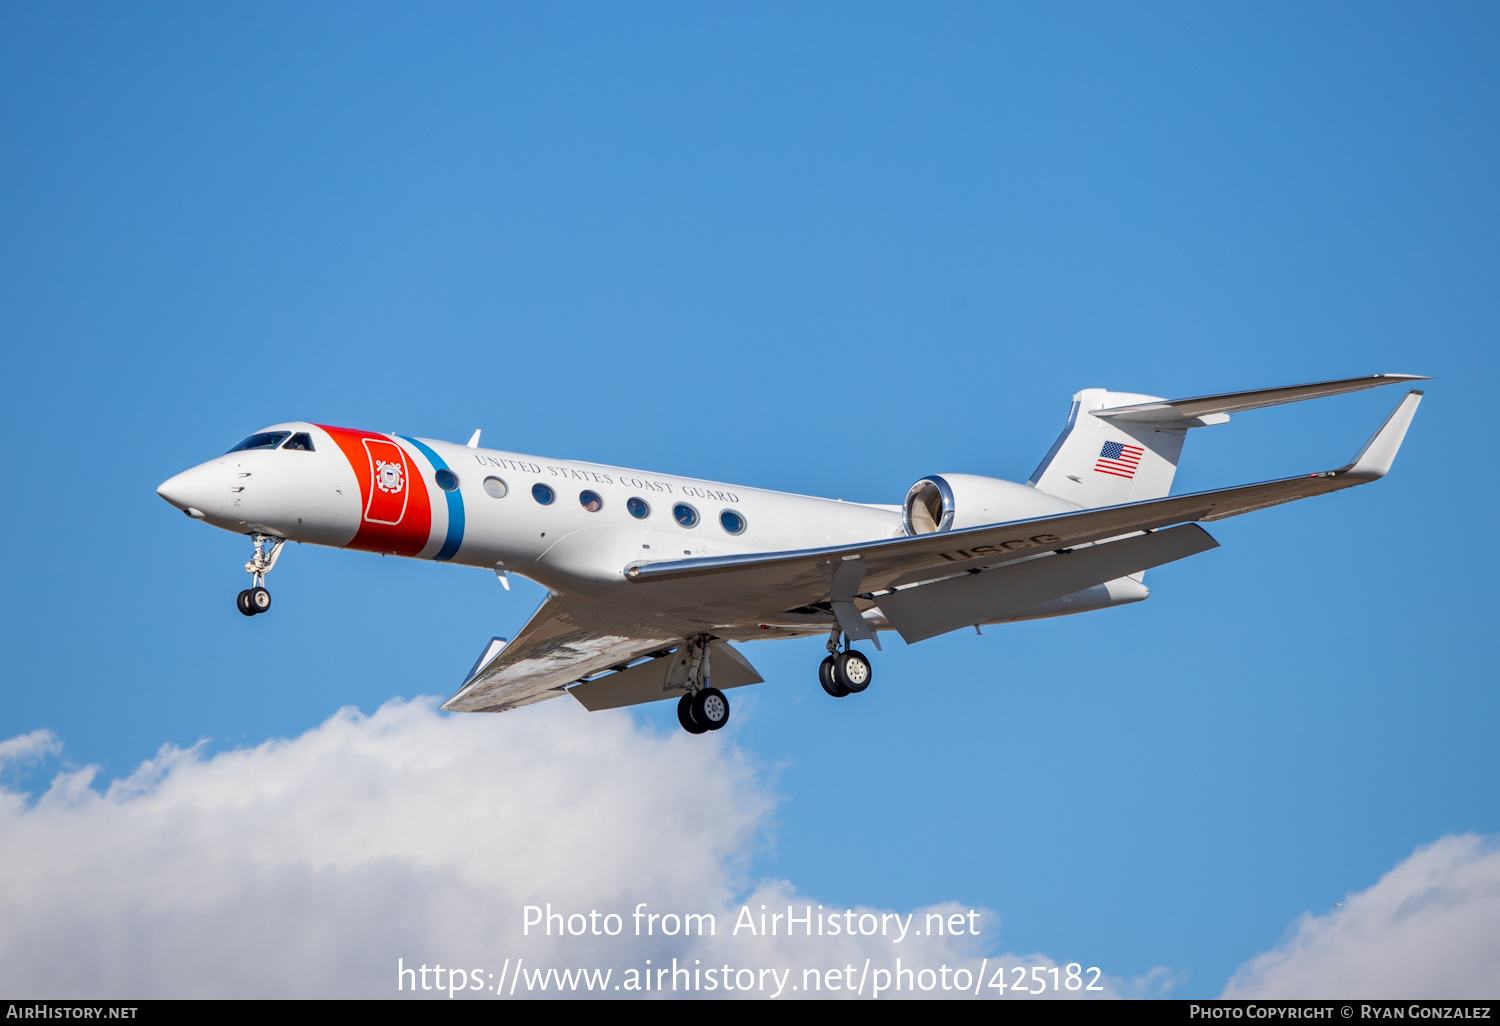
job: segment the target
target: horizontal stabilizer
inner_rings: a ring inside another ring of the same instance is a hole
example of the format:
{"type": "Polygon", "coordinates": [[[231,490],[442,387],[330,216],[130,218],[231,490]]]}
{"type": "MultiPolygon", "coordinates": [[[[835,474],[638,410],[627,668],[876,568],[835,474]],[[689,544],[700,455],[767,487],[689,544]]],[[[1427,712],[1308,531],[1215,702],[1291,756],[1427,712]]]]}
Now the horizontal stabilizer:
{"type": "Polygon", "coordinates": [[[965,627],[1015,617],[1030,607],[1217,547],[1218,543],[1202,528],[1190,524],[1046,556],[899,591],[878,598],[879,606],[886,619],[909,644],[965,627]]]}
{"type": "Polygon", "coordinates": [[[1177,400],[1164,400],[1091,411],[1093,416],[1110,421],[1164,426],[1195,427],[1225,422],[1228,414],[1259,408],[1369,389],[1389,384],[1431,379],[1424,376],[1401,374],[1377,374],[1369,376],[1177,400]]]}

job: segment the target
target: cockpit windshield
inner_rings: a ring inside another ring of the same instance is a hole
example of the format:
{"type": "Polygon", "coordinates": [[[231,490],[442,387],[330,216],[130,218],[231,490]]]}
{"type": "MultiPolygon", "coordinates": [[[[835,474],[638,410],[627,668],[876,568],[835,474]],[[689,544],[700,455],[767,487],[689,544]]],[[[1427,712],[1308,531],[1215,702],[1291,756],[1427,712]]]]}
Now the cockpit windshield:
{"type": "Polygon", "coordinates": [[[229,452],[234,452],[250,450],[275,449],[292,433],[285,431],[273,431],[253,434],[233,448],[229,452]]]}
{"type": "Polygon", "coordinates": [[[298,432],[293,435],[285,444],[282,448],[285,450],[314,451],[314,447],[309,433],[303,432],[298,432]]]}

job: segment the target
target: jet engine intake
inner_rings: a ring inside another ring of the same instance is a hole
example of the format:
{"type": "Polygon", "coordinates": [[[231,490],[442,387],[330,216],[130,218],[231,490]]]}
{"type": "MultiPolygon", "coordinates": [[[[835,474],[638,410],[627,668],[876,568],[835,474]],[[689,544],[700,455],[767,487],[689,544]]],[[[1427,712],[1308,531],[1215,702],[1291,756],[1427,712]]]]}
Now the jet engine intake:
{"type": "Polygon", "coordinates": [[[928,475],[913,484],[907,494],[902,507],[902,523],[907,536],[912,536],[1020,520],[1074,511],[1082,507],[1038,490],[1029,485],[999,479],[967,474],[928,475]]]}

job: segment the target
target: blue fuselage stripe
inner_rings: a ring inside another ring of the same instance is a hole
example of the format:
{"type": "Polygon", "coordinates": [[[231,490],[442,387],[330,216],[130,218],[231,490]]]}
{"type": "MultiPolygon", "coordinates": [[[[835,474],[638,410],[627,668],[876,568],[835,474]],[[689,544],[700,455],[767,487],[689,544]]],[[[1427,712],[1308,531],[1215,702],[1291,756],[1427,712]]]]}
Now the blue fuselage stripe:
{"type": "MultiPolygon", "coordinates": [[[[463,541],[465,525],[465,516],[463,503],[460,491],[456,488],[451,491],[444,491],[447,505],[448,518],[447,531],[443,546],[433,558],[438,561],[449,561],[456,555],[463,541]]],[[[431,463],[435,470],[448,470],[447,465],[435,451],[417,439],[406,436],[400,436],[415,446],[431,463]]]]}

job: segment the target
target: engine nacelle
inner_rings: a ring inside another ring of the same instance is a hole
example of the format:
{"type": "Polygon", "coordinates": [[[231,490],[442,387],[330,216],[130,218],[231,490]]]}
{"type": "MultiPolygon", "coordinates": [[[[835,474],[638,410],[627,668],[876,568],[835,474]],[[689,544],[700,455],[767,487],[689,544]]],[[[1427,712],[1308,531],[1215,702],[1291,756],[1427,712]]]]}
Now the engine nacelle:
{"type": "Polygon", "coordinates": [[[968,474],[929,475],[916,482],[909,490],[903,504],[903,525],[907,535],[918,535],[1039,517],[1075,511],[1082,508],[1076,504],[1016,482],[968,474]]]}

